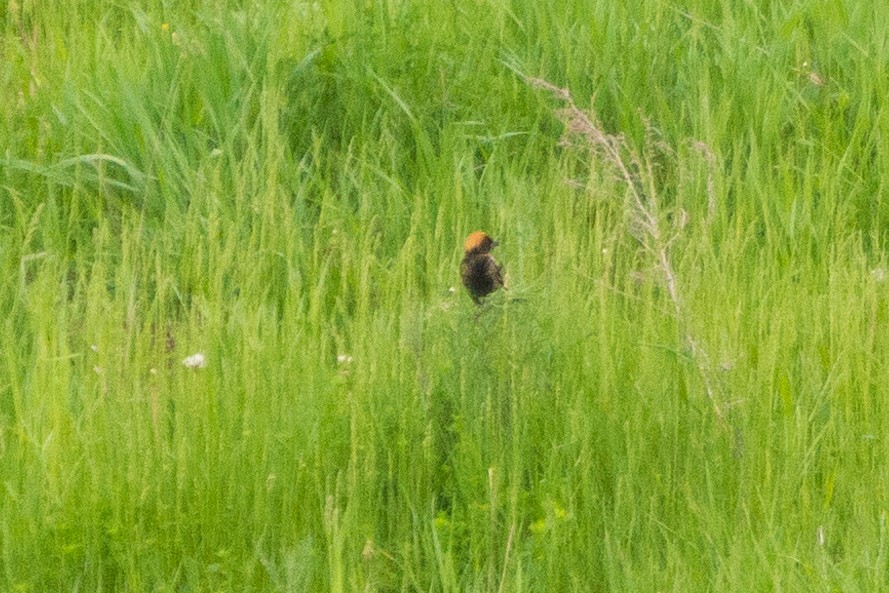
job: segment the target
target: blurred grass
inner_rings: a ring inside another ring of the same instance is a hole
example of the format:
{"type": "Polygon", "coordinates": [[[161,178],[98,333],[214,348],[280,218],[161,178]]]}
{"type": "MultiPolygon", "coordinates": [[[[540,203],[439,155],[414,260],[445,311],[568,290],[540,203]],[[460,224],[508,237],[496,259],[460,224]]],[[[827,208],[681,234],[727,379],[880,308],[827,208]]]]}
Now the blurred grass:
{"type": "Polygon", "coordinates": [[[352,591],[886,590],[887,417],[885,205],[887,9],[837,0],[779,3],[449,3],[139,3],[81,0],[60,6],[8,1],[2,14],[0,204],[0,462],[0,565],[3,590],[352,591]],[[632,207],[630,189],[609,161],[565,125],[564,104],[521,75],[566,88],[608,134],[622,135],[633,184],[653,211],[678,291],[675,299],[632,207]],[[510,288],[477,312],[458,284],[461,238],[479,227],[497,237],[510,288]],[[188,370],[180,361],[197,351],[207,354],[208,367],[188,370]]]}

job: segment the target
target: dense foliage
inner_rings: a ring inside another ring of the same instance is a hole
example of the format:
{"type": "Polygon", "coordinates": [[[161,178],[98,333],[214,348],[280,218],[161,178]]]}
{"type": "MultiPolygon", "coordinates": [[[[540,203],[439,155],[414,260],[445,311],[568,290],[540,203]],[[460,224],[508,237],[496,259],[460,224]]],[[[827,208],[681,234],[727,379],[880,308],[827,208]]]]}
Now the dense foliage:
{"type": "Polygon", "coordinates": [[[12,591],[886,591],[889,499],[889,273],[885,253],[889,167],[889,7],[845,1],[444,2],[74,0],[62,3],[10,0],[0,11],[0,333],[0,589],[12,591]],[[497,237],[509,287],[477,310],[458,282],[462,239],[479,228],[497,237]]]}

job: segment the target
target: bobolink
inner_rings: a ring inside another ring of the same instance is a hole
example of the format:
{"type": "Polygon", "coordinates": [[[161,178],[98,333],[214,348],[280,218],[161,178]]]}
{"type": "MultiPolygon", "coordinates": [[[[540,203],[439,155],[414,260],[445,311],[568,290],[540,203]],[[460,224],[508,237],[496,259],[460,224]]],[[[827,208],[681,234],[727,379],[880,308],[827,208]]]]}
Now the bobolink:
{"type": "Polygon", "coordinates": [[[463,283],[475,303],[481,305],[481,298],[495,291],[504,285],[501,269],[489,252],[498,244],[483,231],[477,231],[470,234],[465,241],[464,246],[465,253],[461,265],[461,275],[463,283]]]}

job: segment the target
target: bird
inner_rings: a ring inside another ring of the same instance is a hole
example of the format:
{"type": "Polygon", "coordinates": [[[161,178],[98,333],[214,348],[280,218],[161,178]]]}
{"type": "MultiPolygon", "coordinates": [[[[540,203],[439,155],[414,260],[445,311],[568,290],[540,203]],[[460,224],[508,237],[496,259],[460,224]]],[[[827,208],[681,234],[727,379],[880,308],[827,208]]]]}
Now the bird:
{"type": "Polygon", "coordinates": [[[505,289],[501,268],[490,252],[498,243],[483,231],[476,231],[469,234],[464,243],[464,257],[461,263],[461,273],[462,281],[474,303],[478,306],[482,304],[481,299],[502,287],[505,289]]]}

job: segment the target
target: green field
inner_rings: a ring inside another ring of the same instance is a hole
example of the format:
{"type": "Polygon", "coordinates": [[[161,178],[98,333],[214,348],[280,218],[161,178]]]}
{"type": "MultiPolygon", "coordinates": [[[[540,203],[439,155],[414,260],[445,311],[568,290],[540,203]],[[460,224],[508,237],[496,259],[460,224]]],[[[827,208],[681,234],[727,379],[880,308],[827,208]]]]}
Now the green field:
{"type": "Polygon", "coordinates": [[[8,0],[0,11],[0,591],[310,592],[889,592],[889,100],[889,6],[849,0],[449,1],[309,1],[8,0]],[[495,236],[509,286],[476,308],[459,282],[463,237],[479,228],[495,236]],[[182,363],[196,353],[206,357],[202,369],[182,363]]]}

